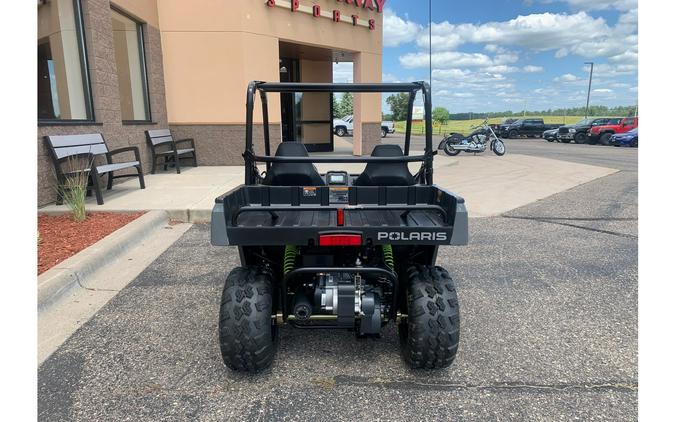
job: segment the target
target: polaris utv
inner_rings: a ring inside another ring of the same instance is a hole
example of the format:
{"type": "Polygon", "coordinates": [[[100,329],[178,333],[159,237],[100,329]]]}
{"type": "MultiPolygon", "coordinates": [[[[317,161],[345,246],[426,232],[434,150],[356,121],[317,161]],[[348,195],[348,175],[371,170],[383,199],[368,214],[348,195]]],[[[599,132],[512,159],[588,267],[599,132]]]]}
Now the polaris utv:
{"type": "Polygon", "coordinates": [[[404,358],[414,368],[443,368],[453,363],[459,342],[458,298],[453,281],[446,270],[435,265],[439,245],[466,245],[468,241],[468,220],[464,199],[433,184],[433,159],[430,87],[425,83],[375,84],[272,83],[253,82],[248,86],[246,107],[245,183],[217,198],[212,214],[211,243],[218,246],[238,245],[241,266],[232,270],[226,279],[220,307],[219,340],[223,361],[233,370],[258,371],[272,364],[279,339],[281,325],[287,324],[300,329],[345,329],[354,331],[358,337],[379,336],[386,323],[397,323],[404,358]],[[377,145],[370,156],[310,156],[302,142],[282,142],[271,157],[267,93],[295,93],[299,92],[409,93],[409,100],[404,149],[392,144],[377,145]],[[422,92],[425,109],[426,143],[423,155],[410,155],[411,110],[418,90],[422,92]],[[260,95],[263,121],[264,155],[256,155],[253,144],[253,112],[256,93],[260,95]],[[361,174],[351,174],[339,168],[321,175],[313,163],[367,163],[361,174]],[[408,163],[422,163],[416,175],[409,172],[408,163]],[[257,163],[264,163],[266,170],[260,173],[257,163]]]}

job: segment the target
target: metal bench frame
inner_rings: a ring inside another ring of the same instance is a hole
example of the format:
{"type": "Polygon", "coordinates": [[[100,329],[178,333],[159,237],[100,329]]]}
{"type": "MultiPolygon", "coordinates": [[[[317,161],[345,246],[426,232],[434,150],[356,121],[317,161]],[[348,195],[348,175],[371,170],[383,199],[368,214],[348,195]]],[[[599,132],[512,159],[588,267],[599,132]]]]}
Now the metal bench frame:
{"type": "MultiPolygon", "coordinates": [[[[92,188],[95,193],[98,205],[103,205],[100,177],[107,173],[107,190],[111,190],[114,179],[133,177],[138,177],[141,189],[145,189],[145,185],[139,149],[135,146],[124,147],[113,150],[109,149],[102,134],[96,133],[92,134],[62,135],[45,136],[44,139],[50,156],[54,164],[57,181],[60,186],[64,186],[66,177],[73,172],[64,171],[62,166],[69,160],[76,158],[85,158],[90,165],[90,169],[82,169],[89,172],[89,182],[86,195],[90,195],[92,188]],[[133,161],[119,162],[113,162],[113,156],[132,151],[135,157],[133,161]],[[121,170],[134,167],[138,173],[114,175],[115,171],[121,170]],[[96,157],[105,154],[106,164],[96,165],[94,161],[96,157]]],[[[58,191],[56,204],[61,205],[63,201],[62,193],[58,191]]]]}
{"type": "Polygon", "coordinates": [[[146,130],[145,132],[147,141],[151,148],[152,154],[152,168],[151,173],[155,174],[158,159],[164,158],[163,168],[164,167],[165,172],[170,164],[176,167],[176,173],[180,174],[180,158],[187,158],[192,159],[194,168],[198,166],[194,138],[188,138],[175,141],[169,129],[159,129],[157,130],[146,130]],[[178,148],[182,144],[188,144],[189,148],[178,148]]]}

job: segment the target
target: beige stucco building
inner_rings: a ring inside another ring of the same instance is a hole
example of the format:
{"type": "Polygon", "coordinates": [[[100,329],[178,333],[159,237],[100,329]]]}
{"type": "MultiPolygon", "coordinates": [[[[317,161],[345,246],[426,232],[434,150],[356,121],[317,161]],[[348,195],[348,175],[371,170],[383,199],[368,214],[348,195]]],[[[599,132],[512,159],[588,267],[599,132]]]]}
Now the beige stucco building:
{"type": "MultiPolygon", "coordinates": [[[[53,173],[41,138],[46,135],[101,132],[111,147],[139,145],[145,169],[149,169],[150,152],[143,131],[169,127],[177,138],[190,137],[195,139],[201,165],[232,165],[242,163],[246,87],[251,80],[278,81],[332,82],[334,62],[353,62],[353,82],[381,82],[383,0],[42,0],[38,4],[38,86],[39,204],[54,201],[53,173]]],[[[310,93],[302,95],[270,95],[271,136],[274,141],[301,141],[314,151],[332,150],[331,96],[325,93],[310,93]]],[[[381,99],[379,94],[357,94],[354,99],[354,154],[366,154],[380,139],[381,99]]],[[[262,121],[259,109],[255,123],[262,121]]]]}

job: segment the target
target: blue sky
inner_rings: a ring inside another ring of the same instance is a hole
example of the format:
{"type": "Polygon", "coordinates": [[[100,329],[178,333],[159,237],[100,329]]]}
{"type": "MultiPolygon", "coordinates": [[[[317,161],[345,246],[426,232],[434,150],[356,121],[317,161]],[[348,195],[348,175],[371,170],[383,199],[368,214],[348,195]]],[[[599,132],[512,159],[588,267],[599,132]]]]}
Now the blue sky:
{"type": "MultiPolygon", "coordinates": [[[[462,1],[433,0],[432,29],[433,95],[434,106],[441,105],[453,112],[476,111],[534,110],[585,105],[589,69],[583,62],[594,61],[595,65],[591,103],[601,105],[631,105],[637,103],[637,0],[484,0],[462,1]]],[[[428,4],[426,0],[387,0],[385,7],[383,30],[383,82],[399,81],[428,80],[428,4]]]]}

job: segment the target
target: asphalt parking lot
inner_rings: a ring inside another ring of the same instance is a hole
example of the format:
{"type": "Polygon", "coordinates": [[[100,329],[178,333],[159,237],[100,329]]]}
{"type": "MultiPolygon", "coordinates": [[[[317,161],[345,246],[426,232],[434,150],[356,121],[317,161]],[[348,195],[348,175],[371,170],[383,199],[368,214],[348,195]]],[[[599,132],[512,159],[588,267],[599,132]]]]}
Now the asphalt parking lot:
{"type": "Polygon", "coordinates": [[[327,420],[636,420],[638,380],[637,273],[637,149],[550,143],[538,140],[507,140],[508,151],[616,168],[622,171],[498,216],[470,220],[470,247],[442,247],[437,263],[447,268],[457,281],[462,319],[459,355],[452,367],[438,372],[410,371],[401,359],[395,326],[389,325],[381,339],[356,340],[351,332],[284,329],[275,365],[255,376],[230,372],[222,365],[217,340],[218,305],[225,276],[238,262],[237,249],[210,247],[208,225],[195,225],[68,340],[39,367],[39,420],[327,420]]]}

